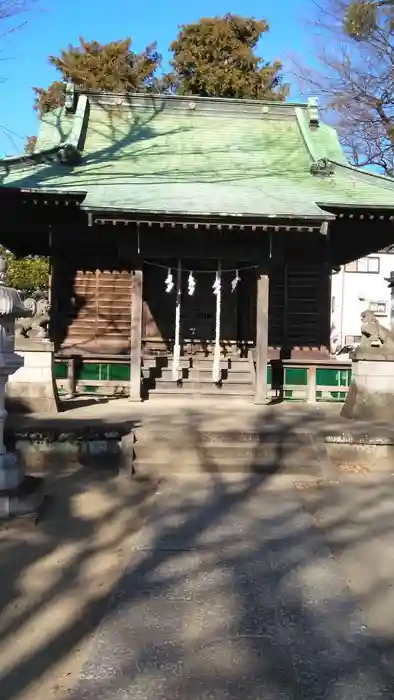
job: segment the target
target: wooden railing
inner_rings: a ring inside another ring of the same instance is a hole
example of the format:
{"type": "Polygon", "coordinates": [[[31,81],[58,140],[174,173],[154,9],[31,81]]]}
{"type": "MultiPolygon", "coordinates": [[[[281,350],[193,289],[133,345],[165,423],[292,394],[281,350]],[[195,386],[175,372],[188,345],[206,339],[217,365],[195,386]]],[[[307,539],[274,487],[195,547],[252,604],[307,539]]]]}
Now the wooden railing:
{"type": "Polygon", "coordinates": [[[268,396],[272,398],[279,398],[304,401],[313,404],[319,401],[343,401],[348,391],[351,377],[351,360],[340,361],[327,359],[306,359],[304,360],[293,360],[271,361],[268,371],[270,375],[268,383],[269,387],[268,396]]]}
{"type": "MultiPolygon", "coordinates": [[[[303,401],[313,404],[319,401],[343,401],[348,390],[351,372],[351,360],[340,361],[326,359],[306,360],[272,360],[268,366],[268,396],[272,398],[303,401]]],[[[71,396],[90,394],[97,394],[111,396],[128,396],[129,386],[130,356],[110,355],[96,357],[85,357],[81,359],[61,355],[55,358],[56,368],[56,379],[60,394],[71,396]]],[[[251,382],[253,382],[253,371],[251,371],[251,382]]]]}
{"type": "Polygon", "coordinates": [[[62,354],[55,357],[55,368],[62,368],[62,372],[55,372],[55,377],[59,393],[71,397],[96,393],[103,396],[127,396],[129,392],[130,356],[124,355],[101,355],[97,357],[81,357],[62,354]],[[123,371],[119,372],[120,376],[114,379],[108,378],[111,376],[110,368],[121,367],[123,371]]]}

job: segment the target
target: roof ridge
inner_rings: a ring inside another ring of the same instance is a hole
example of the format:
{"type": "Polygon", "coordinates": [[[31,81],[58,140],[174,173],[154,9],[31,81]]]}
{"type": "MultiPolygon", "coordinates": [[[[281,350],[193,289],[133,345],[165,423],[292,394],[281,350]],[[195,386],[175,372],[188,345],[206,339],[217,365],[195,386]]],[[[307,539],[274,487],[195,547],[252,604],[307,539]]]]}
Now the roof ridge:
{"type": "Polygon", "coordinates": [[[311,160],[315,163],[319,160],[319,156],[316,150],[308,132],[306,125],[305,114],[298,108],[295,109],[296,119],[297,123],[305,144],[311,160]]]}
{"type": "Polygon", "coordinates": [[[0,167],[7,172],[11,169],[28,165],[33,166],[50,161],[55,157],[60,162],[67,165],[74,165],[79,162],[82,156],[81,151],[83,147],[84,129],[89,113],[89,101],[86,95],[78,95],[75,111],[71,105],[68,111],[74,111],[74,115],[70,132],[66,139],[57,145],[42,149],[36,152],[30,153],[25,153],[10,157],[0,158],[0,167]]]}
{"type": "Polygon", "coordinates": [[[394,179],[382,174],[368,171],[356,166],[354,166],[349,163],[341,163],[337,161],[330,159],[326,159],[330,162],[337,167],[349,170],[361,179],[370,179],[379,181],[379,185],[380,184],[387,189],[394,189],[394,179]]]}
{"type": "Polygon", "coordinates": [[[124,97],[151,100],[155,98],[164,100],[170,102],[209,102],[221,104],[258,105],[262,106],[267,105],[284,107],[286,109],[293,109],[297,107],[304,109],[308,109],[308,102],[302,102],[274,100],[263,100],[247,98],[230,98],[214,96],[186,95],[168,94],[160,92],[147,91],[143,92],[130,92],[118,90],[114,91],[99,90],[79,87],[80,86],[74,86],[76,94],[90,96],[96,96],[116,98],[117,97],[124,97]]]}

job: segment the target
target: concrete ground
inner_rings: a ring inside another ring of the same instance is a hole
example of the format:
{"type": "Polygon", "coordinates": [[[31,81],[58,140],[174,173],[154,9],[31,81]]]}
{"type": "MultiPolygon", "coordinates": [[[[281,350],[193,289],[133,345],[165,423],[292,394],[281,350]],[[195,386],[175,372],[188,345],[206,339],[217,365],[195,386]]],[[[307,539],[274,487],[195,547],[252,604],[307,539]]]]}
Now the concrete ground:
{"type": "MultiPolygon", "coordinates": [[[[167,478],[159,483],[128,483],[109,472],[76,464],[48,465],[48,485],[53,499],[37,526],[27,522],[0,527],[0,698],[7,700],[151,700],[223,698],[341,700],[394,698],[394,585],[394,492],[392,476],[354,470],[346,482],[323,480],[305,482],[295,477],[285,482],[276,475],[257,474],[227,475],[211,469],[197,478],[167,478]]],[[[337,408],[313,409],[275,406],[258,411],[261,421],[303,426],[306,422],[319,433],[342,425],[337,408]]],[[[185,421],[184,407],[132,408],[120,400],[114,412],[102,409],[101,419],[111,424],[115,412],[125,421],[144,420],[185,421]]],[[[203,410],[203,422],[234,423],[234,412],[213,407],[203,410]]],[[[247,423],[257,409],[240,407],[238,414],[247,423]]]]}
{"type": "MultiPolygon", "coordinates": [[[[374,553],[374,574],[369,571],[369,593],[377,605],[379,596],[385,594],[386,618],[385,630],[376,619],[371,598],[366,606],[354,581],[363,573],[360,566],[352,580],[348,575],[357,562],[342,551],[336,559],[329,544],[334,542],[338,522],[331,531],[318,526],[297,489],[277,489],[256,474],[234,482],[212,477],[207,481],[169,483],[163,486],[147,526],[141,531],[135,553],[118,586],[109,611],[97,631],[78,682],[71,695],[74,700],[114,700],[231,699],[273,700],[279,698],[326,700],[370,700],[394,697],[394,678],[391,658],[393,635],[387,620],[394,610],[391,579],[383,584],[379,578],[387,552],[374,553]]],[[[385,566],[386,573],[393,563],[385,566]]]]}
{"type": "Polygon", "coordinates": [[[62,464],[49,464],[45,476],[50,499],[37,525],[29,518],[0,525],[0,700],[66,700],[87,656],[87,645],[98,623],[106,611],[111,594],[124,568],[130,561],[135,536],[147,516],[149,505],[155,493],[155,484],[133,482],[132,488],[110,471],[89,469],[84,465],[72,461],[62,464]]]}
{"type": "Polygon", "coordinates": [[[63,400],[61,405],[62,409],[58,414],[52,415],[41,414],[9,415],[6,423],[10,428],[21,429],[29,429],[52,428],[67,431],[88,427],[125,427],[130,429],[143,423],[147,425],[158,423],[175,424],[179,426],[187,425],[191,416],[197,417],[200,423],[215,429],[241,428],[266,425],[273,426],[276,431],[290,424],[292,430],[307,428],[317,435],[323,435],[338,431],[363,433],[364,432],[388,435],[394,439],[394,428],[392,424],[367,421],[346,420],[340,416],[341,404],[320,402],[315,404],[288,402],[260,406],[241,400],[228,401],[224,399],[184,400],[186,399],[158,400],[136,403],[123,398],[115,399],[94,399],[86,397],[72,400],[63,400]]]}

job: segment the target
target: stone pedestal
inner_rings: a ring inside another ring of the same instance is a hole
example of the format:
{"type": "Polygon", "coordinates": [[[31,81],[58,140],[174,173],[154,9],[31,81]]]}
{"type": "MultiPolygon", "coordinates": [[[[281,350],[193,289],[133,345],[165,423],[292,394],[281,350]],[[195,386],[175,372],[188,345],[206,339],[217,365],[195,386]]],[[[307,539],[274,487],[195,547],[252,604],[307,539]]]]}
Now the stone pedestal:
{"type": "Polygon", "coordinates": [[[354,358],[352,368],[352,381],[346,401],[341,412],[342,417],[364,420],[374,420],[394,422],[394,359],[362,359],[354,358]]]}
{"type": "Polygon", "coordinates": [[[5,286],[4,282],[5,278],[6,264],[4,259],[0,257],[0,518],[7,518],[11,516],[33,514],[37,511],[43,500],[43,479],[23,475],[23,470],[16,454],[7,452],[4,442],[4,427],[7,414],[5,407],[6,384],[9,378],[22,368],[24,359],[15,352],[15,318],[31,317],[31,312],[25,308],[16,290],[5,286]]]}
{"type": "Polygon", "coordinates": [[[16,352],[23,359],[23,364],[9,379],[6,392],[6,407],[9,412],[26,413],[32,412],[50,414],[58,413],[59,407],[59,399],[53,369],[53,344],[45,340],[37,341],[18,339],[16,346],[16,352]]]}

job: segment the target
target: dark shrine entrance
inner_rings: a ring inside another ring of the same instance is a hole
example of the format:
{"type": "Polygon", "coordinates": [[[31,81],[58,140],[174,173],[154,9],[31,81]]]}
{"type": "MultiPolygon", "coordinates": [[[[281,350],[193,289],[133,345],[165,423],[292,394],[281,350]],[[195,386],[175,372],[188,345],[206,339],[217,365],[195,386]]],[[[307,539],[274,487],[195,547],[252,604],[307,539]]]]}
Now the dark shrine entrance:
{"type": "Polygon", "coordinates": [[[142,332],[143,354],[148,355],[172,354],[175,339],[177,292],[177,284],[180,280],[180,342],[183,355],[189,356],[202,353],[207,356],[213,353],[217,328],[217,299],[213,287],[218,269],[220,270],[221,288],[220,313],[220,342],[223,354],[243,354],[245,346],[255,344],[255,319],[251,310],[250,300],[255,296],[256,273],[254,269],[241,271],[239,282],[233,291],[232,282],[236,276],[237,263],[220,262],[215,260],[187,259],[165,261],[151,259],[145,262],[143,272],[143,317],[142,332]],[[174,285],[170,292],[166,292],[166,280],[170,272],[174,285]],[[190,272],[195,283],[193,295],[189,293],[189,280],[190,272]]]}

